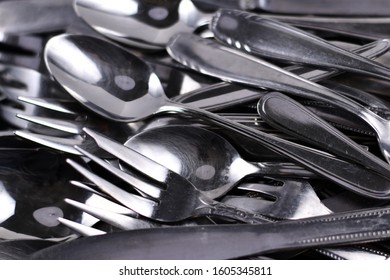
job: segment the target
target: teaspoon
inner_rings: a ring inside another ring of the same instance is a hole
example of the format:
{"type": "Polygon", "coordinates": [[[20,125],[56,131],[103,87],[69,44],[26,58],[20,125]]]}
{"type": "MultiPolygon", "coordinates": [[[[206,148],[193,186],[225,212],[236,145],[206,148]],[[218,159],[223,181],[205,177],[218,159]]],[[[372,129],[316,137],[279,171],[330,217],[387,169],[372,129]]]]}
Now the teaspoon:
{"type": "MultiPolygon", "coordinates": [[[[98,38],[80,35],[63,35],[53,36],[48,42],[44,52],[45,63],[49,71],[58,82],[77,100],[90,109],[107,118],[122,122],[131,122],[147,118],[157,114],[177,113],[198,120],[205,121],[222,128],[237,132],[274,151],[298,162],[309,170],[321,175],[346,188],[364,195],[380,199],[389,199],[390,189],[387,183],[366,185],[358,176],[380,176],[366,170],[357,174],[350,174],[351,164],[315,150],[262,132],[229,120],[204,110],[194,108],[168,100],[158,79],[146,63],[119,46],[98,38]]],[[[386,178],[382,177],[382,181],[390,183],[386,178]]]]}

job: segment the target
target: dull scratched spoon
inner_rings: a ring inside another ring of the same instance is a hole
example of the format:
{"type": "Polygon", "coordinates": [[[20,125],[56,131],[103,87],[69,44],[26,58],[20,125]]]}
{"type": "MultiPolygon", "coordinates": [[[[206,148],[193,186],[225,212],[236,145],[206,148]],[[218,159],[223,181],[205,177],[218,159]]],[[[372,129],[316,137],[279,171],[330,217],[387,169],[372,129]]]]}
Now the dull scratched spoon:
{"type": "MultiPolygon", "coordinates": [[[[46,45],[44,55],[46,66],[55,79],[77,100],[90,109],[101,115],[110,119],[122,122],[131,122],[147,118],[157,114],[170,113],[180,114],[209,122],[216,126],[234,131],[252,139],[258,143],[299,163],[309,170],[317,173],[348,189],[361,194],[379,199],[390,199],[390,181],[382,177],[383,184],[366,184],[367,180],[357,177],[356,172],[350,174],[351,164],[338,160],[333,157],[298,144],[272,136],[252,128],[228,120],[215,114],[168,100],[156,75],[145,62],[117,45],[95,37],[63,34],[51,38],[46,45]]],[[[364,169],[362,173],[366,176],[380,176],[364,169]]],[[[360,168],[356,164],[354,168],[360,168]]]]}

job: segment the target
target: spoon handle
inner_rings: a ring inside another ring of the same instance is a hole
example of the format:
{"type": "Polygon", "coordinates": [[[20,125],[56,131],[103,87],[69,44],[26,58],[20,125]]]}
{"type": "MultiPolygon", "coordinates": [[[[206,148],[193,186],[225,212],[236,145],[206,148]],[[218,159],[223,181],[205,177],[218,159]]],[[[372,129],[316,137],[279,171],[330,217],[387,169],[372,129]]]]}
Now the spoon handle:
{"type": "Polygon", "coordinates": [[[286,133],[309,142],[331,153],[337,154],[342,157],[356,162],[376,171],[389,178],[390,174],[390,166],[386,163],[369,152],[353,141],[345,135],[299,103],[292,99],[278,92],[273,92],[262,97],[259,103],[258,109],[262,119],[272,126],[281,130],[286,133]]]}
{"type": "Polygon", "coordinates": [[[172,58],[189,67],[201,73],[216,77],[224,81],[235,82],[258,88],[266,88],[289,93],[304,98],[312,99],[326,102],[345,109],[358,116],[365,108],[358,103],[336,92],[312,82],[307,79],[296,75],[277,66],[260,59],[221,45],[211,40],[203,39],[195,35],[182,33],[173,37],[168,45],[167,50],[172,58]]]}
{"type": "Polygon", "coordinates": [[[380,199],[390,199],[390,181],[379,173],[370,171],[362,166],[341,160],[322,152],[282,139],[241,124],[229,120],[207,111],[186,106],[182,104],[168,102],[168,104],[160,108],[156,113],[183,113],[226,129],[234,131],[243,135],[264,146],[301,164],[309,170],[321,175],[345,188],[364,196],[380,199]],[[377,182],[373,186],[372,182],[377,182]]]}
{"type": "Polygon", "coordinates": [[[288,24],[262,17],[256,14],[237,10],[221,9],[214,16],[210,27],[214,34],[215,38],[241,51],[268,58],[325,68],[336,68],[344,71],[355,72],[388,80],[390,73],[390,69],[385,66],[336,46],[321,38],[294,27],[288,24]],[[282,41],[289,42],[285,44],[281,44],[282,41]]]}

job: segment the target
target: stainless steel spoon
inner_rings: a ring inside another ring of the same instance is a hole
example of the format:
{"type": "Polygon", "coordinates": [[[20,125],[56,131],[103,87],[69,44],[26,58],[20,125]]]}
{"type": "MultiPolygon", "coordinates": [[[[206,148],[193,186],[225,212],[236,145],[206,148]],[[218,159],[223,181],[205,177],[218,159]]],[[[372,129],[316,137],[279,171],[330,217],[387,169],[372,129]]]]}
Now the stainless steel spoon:
{"type": "Polygon", "coordinates": [[[390,189],[387,184],[363,185],[356,175],[345,172],[349,167],[345,166],[346,162],[338,160],[328,155],[300,145],[267,134],[252,128],[228,120],[215,114],[199,109],[192,108],[178,103],[174,103],[168,100],[157,77],[150,69],[147,64],[124,49],[106,41],[93,37],[78,35],[61,35],[51,38],[46,46],[44,54],[46,64],[48,69],[54,77],[75,99],[102,116],[121,122],[130,122],[143,119],[156,114],[177,113],[205,121],[217,126],[237,132],[272,150],[300,163],[309,170],[320,174],[346,188],[367,196],[371,196],[380,199],[389,199],[390,189]]]}
{"type": "Polygon", "coordinates": [[[165,166],[186,178],[200,191],[210,198],[214,199],[220,197],[228,191],[242,179],[247,176],[276,176],[302,178],[303,177],[316,177],[316,175],[291,163],[273,162],[249,162],[243,159],[235,148],[227,140],[215,133],[200,127],[184,125],[172,125],[170,126],[158,127],[141,132],[130,138],[124,145],[129,147],[165,166]],[[203,149],[207,146],[210,149],[203,149]]]}

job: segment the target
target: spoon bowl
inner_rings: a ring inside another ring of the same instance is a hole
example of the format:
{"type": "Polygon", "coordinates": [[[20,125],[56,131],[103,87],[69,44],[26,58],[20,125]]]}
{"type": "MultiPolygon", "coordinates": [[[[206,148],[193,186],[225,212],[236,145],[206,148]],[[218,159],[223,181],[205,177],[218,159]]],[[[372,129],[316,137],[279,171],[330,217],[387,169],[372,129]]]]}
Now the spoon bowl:
{"type": "Polygon", "coordinates": [[[160,50],[164,49],[169,40],[174,34],[182,32],[192,32],[197,28],[209,22],[210,18],[196,7],[192,1],[188,0],[151,1],[129,0],[119,0],[108,2],[96,0],[75,0],[75,9],[78,15],[84,19],[90,26],[100,33],[116,41],[140,48],[154,50],[160,50]]]}
{"type": "Polygon", "coordinates": [[[175,125],[152,128],[137,134],[129,139],[124,145],[129,147],[165,166],[186,178],[201,192],[208,197],[212,199],[218,198],[225,194],[237,184],[240,180],[249,175],[266,176],[299,177],[319,177],[314,174],[292,163],[272,162],[249,162],[243,159],[233,145],[224,138],[209,130],[197,126],[175,125]],[[205,150],[204,147],[210,147],[205,150]]]}
{"type": "Polygon", "coordinates": [[[119,121],[134,121],[142,119],[148,116],[153,112],[158,110],[167,100],[161,84],[157,76],[146,63],[137,57],[132,55],[123,48],[113,47],[112,43],[92,37],[80,35],[59,35],[49,40],[46,46],[44,55],[47,67],[60,84],[77,100],[93,111],[97,111],[106,118],[119,121]],[[144,107],[144,103],[148,104],[148,111],[144,107]],[[67,59],[70,57],[78,59],[67,59]]]}

